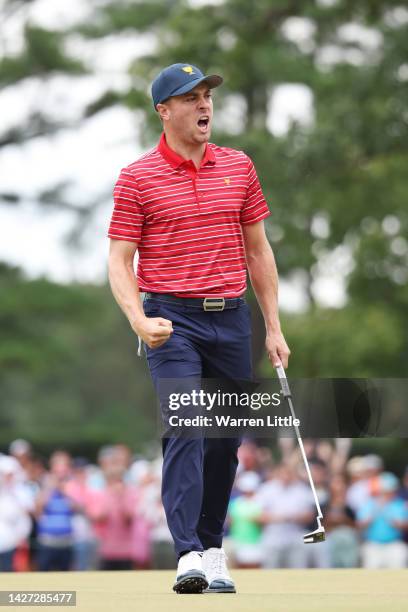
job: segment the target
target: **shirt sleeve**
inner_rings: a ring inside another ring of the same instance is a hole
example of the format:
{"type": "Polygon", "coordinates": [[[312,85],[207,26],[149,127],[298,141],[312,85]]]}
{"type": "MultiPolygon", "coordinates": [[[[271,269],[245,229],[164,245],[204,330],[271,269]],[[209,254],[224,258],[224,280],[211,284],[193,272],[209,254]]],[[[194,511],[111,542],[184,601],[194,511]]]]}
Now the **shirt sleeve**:
{"type": "Polygon", "coordinates": [[[357,511],[357,520],[360,521],[365,521],[371,519],[372,519],[373,512],[373,507],[371,503],[372,502],[367,502],[361,506],[357,511]]]}
{"type": "Polygon", "coordinates": [[[114,205],[108,233],[108,237],[118,240],[124,240],[139,243],[141,239],[142,229],[144,218],[143,210],[140,201],[140,197],[136,178],[130,173],[128,169],[124,168],[121,171],[113,192],[114,205]]]}
{"type": "Polygon", "coordinates": [[[241,216],[240,220],[242,225],[251,224],[259,221],[268,217],[270,213],[252,160],[248,156],[248,184],[245,202],[241,212],[241,216]]]}
{"type": "Polygon", "coordinates": [[[398,499],[397,499],[395,504],[394,505],[393,510],[393,514],[392,519],[395,520],[406,521],[408,518],[408,512],[403,501],[398,499]]]}

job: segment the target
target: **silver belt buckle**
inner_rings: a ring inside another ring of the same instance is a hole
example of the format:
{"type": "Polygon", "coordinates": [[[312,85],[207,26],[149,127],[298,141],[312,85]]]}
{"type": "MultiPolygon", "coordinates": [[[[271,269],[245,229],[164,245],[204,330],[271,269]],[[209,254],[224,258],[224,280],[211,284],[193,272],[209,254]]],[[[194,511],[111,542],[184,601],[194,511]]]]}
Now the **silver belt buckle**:
{"type": "Polygon", "coordinates": [[[223,311],[225,307],[225,298],[221,297],[223,298],[205,298],[203,302],[203,307],[204,311],[223,311]]]}

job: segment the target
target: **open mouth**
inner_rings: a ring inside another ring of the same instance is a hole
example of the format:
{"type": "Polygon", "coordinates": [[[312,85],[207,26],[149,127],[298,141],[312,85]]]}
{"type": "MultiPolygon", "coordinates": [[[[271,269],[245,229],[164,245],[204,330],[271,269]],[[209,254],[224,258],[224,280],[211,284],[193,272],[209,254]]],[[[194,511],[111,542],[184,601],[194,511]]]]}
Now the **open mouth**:
{"type": "Polygon", "coordinates": [[[208,130],[210,122],[209,117],[207,116],[202,116],[198,119],[197,124],[201,132],[202,131],[204,133],[208,130]]]}

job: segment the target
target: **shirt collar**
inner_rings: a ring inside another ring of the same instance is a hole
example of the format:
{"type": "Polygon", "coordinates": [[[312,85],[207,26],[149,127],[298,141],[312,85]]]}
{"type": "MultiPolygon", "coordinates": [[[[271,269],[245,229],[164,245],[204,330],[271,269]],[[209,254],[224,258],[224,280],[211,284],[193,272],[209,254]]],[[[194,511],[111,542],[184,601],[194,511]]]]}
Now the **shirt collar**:
{"type": "MultiPolygon", "coordinates": [[[[170,165],[176,169],[185,164],[189,162],[192,163],[192,161],[184,158],[168,146],[165,136],[163,131],[158,146],[158,150],[161,154],[170,164],[170,165]]],[[[207,143],[203,158],[201,163],[201,167],[207,164],[215,165],[216,161],[215,154],[207,143]]]]}

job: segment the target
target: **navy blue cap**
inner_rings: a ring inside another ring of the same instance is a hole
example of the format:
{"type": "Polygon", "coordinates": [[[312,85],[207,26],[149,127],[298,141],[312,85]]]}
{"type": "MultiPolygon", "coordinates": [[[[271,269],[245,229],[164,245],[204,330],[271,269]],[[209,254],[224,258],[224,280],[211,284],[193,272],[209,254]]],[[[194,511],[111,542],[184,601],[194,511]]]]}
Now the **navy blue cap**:
{"type": "Polygon", "coordinates": [[[163,69],[155,79],[152,84],[152,95],[154,107],[172,96],[180,95],[188,92],[198,85],[203,82],[207,83],[210,88],[216,87],[222,84],[223,80],[221,76],[217,75],[209,75],[205,76],[198,68],[190,64],[182,63],[176,63],[163,69]]]}

